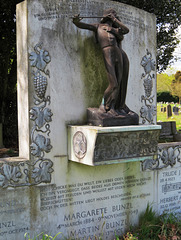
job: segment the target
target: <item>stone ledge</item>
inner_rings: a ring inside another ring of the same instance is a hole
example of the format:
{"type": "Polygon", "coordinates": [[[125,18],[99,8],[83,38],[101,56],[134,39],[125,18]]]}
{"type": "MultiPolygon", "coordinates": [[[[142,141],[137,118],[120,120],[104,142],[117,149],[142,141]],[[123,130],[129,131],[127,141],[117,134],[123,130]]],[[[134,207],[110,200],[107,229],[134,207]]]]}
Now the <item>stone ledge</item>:
{"type": "Polygon", "coordinates": [[[171,147],[180,146],[181,148],[181,142],[169,142],[167,143],[160,143],[159,142],[158,147],[162,149],[162,148],[166,148],[171,147]]]}
{"type": "Polygon", "coordinates": [[[6,157],[8,158],[4,157],[6,158],[0,158],[0,163],[9,163],[13,162],[11,163],[16,162],[24,162],[29,161],[29,159],[18,157],[6,157]]]}
{"type": "Polygon", "coordinates": [[[120,127],[101,127],[91,126],[85,125],[87,126],[68,126],[68,152],[69,160],[92,166],[102,165],[107,164],[111,164],[136,161],[142,161],[148,158],[153,158],[154,160],[157,156],[157,152],[158,142],[161,126],[155,125],[124,126],[120,127]]]}

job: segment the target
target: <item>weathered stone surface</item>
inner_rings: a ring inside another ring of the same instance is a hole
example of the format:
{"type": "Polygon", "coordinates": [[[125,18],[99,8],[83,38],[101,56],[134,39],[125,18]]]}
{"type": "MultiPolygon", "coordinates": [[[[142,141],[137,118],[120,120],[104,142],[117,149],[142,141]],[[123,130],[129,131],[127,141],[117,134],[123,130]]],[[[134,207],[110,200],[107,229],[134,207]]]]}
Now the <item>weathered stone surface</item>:
{"type": "Polygon", "coordinates": [[[180,190],[181,186],[180,176],[181,174],[181,146],[180,142],[174,142],[176,143],[172,143],[160,144],[158,152],[159,156],[157,164],[157,168],[161,170],[157,171],[158,183],[158,211],[159,211],[161,215],[163,212],[167,212],[171,213],[175,212],[180,212],[181,206],[180,208],[181,192],[180,190]]]}

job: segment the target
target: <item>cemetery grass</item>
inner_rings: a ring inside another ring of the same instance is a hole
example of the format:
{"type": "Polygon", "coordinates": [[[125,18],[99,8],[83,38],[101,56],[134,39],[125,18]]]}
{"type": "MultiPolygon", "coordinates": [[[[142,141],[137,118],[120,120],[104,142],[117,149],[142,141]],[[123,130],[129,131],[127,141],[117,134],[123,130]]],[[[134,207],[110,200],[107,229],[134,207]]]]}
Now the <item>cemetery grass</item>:
{"type": "Polygon", "coordinates": [[[181,218],[181,213],[177,214],[177,215],[173,213],[164,213],[161,215],[157,215],[157,213],[148,205],[145,212],[144,213],[140,215],[139,222],[138,226],[130,228],[129,232],[122,237],[121,238],[117,238],[114,240],[167,240],[180,240],[181,238],[181,223],[180,216],[181,218]]]}
{"type": "MultiPolygon", "coordinates": [[[[167,113],[165,112],[161,112],[161,104],[162,103],[158,103],[157,106],[157,122],[159,121],[163,122],[168,121],[176,121],[176,127],[178,132],[180,130],[181,132],[181,113],[178,115],[173,115],[173,114],[172,112],[172,117],[168,118],[167,117],[167,113]]],[[[171,107],[175,106],[175,104],[171,104],[170,103],[171,107]]],[[[162,104],[165,108],[166,106],[166,104],[162,104]]],[[[178,103],[177,106],[179,106],[178,103]]]]}

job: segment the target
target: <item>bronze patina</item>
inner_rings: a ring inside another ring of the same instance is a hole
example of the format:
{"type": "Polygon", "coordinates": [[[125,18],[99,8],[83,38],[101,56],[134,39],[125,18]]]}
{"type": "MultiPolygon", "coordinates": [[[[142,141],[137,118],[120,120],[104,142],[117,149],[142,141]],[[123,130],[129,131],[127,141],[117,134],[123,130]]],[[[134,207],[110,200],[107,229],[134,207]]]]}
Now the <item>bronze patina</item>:
{"type": "Polygon", "coordinates": [[[129,34],[129,29],[122,23],[114,9],[105,10],[101,19],[100,23],[90,24],[82,22],[83,17],[77,15],[73,17],[73,23],[78,27],[82,29],[86,29],[95,32],[97,40],[101,47],[103,54],[104,62],[107,75],[109,82],[108,86],[104,93],[103,102],[99,108],[100,109],[88,109],[88,123],[95,125],[109,126],[124,125],[132,125],[138,124],[138,115],[129,109],[125,103],[126,98],[127,88],[129,69],[129,61],[127,55],[123,50],[121,44],[125,34],[129,34]]]}

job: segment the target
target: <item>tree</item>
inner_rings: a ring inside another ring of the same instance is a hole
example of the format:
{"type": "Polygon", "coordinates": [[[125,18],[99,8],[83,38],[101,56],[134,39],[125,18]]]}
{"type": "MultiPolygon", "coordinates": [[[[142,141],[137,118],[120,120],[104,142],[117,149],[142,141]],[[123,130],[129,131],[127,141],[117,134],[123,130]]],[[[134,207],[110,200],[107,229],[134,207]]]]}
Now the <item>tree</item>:
{"type": "Polygon", "coordinates": [[[1,0],[0,17],[0,23],[1,21],[0,28],[0,86],[1,84],[0,91],[0,123],[3,123],[4,136],[6,136],[5,143],[7,139],[17,138],[17,112],[16,108],[17,104],[16,97],[16,84],[17,80],[16,75],[16,34],[16,25],[15,16],[16,4],[21,0],[7,0],[5,1],[1,0]]]}
{"type": "Polygon", "coordinates": [[[113,0],[116,1],[121,2],[127,4],[129,4],[136,7],[155,14],[157,18],[157,68],[159,72],[161,72],[166,69],[169,64],[173,61],[173,53],[175,48],[179,42],[179,40],[176,35],[177,30],[179,25],[181,24],[181,1],[179,0],[150,0],[152,1],[144,0],[113,0]]]}
{"type": "Polygon", "coordinates": [[[177,71],[175,75],[175,79],[172,81],[171,88],[172,95],[180,97],[179,98],[179,103],[181,103],[181,71],[177,71]]]}
{"type": "Polygon", "coordinates": [[[160,73],[162,74],[157,74],[157,92],[171,92],[171,84],[174,77],[174,74],[169,76],[170,75],[168,75],[165,73],[160,73]]]}

